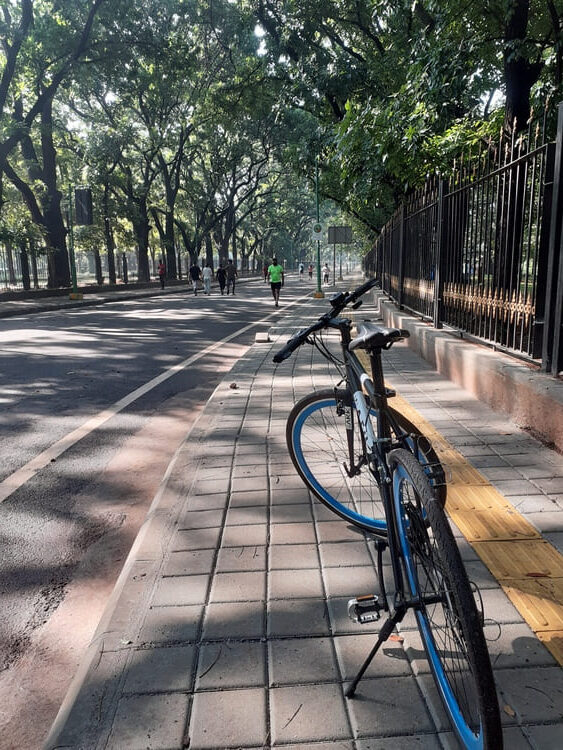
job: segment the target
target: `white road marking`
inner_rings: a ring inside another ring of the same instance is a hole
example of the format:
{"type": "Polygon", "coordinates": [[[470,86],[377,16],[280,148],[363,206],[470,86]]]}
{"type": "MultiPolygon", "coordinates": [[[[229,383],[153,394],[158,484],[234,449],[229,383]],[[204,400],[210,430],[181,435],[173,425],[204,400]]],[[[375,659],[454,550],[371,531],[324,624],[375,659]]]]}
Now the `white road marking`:
{"type": "MultiPolygon", "coordinates": [[[[263,324],[277,314],[273,312],[260,320],[247,325],[198,353],[175,365],[149,381],[118,401],[112,406],[100,412],[35,457],[0,483],[0,503],[7,499],[10,495],[32,478],[42,469],[90,433],[98,428],[132,403],[194,362],[218,349],[226,343],[253,328],[263,324]]],[[[301,301],[299,299],[284,306],[291,307],[301,301]]]]}

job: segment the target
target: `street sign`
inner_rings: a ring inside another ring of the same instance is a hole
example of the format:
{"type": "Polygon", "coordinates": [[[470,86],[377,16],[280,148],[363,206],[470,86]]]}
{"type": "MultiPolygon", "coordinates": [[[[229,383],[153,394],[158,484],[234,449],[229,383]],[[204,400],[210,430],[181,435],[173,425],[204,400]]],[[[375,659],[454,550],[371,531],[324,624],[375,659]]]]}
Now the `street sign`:
{"type": "Polygon", "coordinates": [[[317,241],[321,241],[322,239],[323,231],[323,227],[321,223],[317,222],[315,222],[312,226],[312,239],[317,241]]]}
{"type": "Polygon", "coordinates": [[[328,229],[328,244],[349,244],[353,241],[352,234],[352,228],[349,226],[330,226],[328,229]]]}

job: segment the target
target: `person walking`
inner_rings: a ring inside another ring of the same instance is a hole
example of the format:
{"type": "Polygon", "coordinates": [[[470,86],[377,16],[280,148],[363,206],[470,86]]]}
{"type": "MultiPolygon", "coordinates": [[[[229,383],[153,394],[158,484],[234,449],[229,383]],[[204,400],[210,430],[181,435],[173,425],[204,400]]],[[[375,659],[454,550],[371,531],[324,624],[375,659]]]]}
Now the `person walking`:
{"type": "Polygon", "coordinates": [[[264,282],[266,283],[268,279],[268,264],[266,263],[265,262],[263,268],[263,272],[264,282]]]}
{"type": "Polygon", "coordinates": [[[227,296],[232,288],[232,295],[236,294],[235,293],[235,287],[236,279],[238,275],[237,270],[234,264],[232,259],[229,259],[226,269],[227,291],[227,296]]]}
{"type": "Polygon", "coordinates": [[[226,271],[221,262],[218,269],[216,273],[216,277],[219,285],[221,295],[224,295],[225,286],[226,284],[226,271]]]}
{"type": "Polygon", "coordinates": [[[309,263],[308,270],[309,279],[312,280],[313,272],[313,265],[309,263]]]}
{"type": "Polygon", "coordinates": [[[204,268],[202,272],[203,285],[205,294],[209,295],[211,290],[211,283],[213,274],[212,269],[208,262],[204,268]]]}
{"type": "Polygon", "coordinates": [[[166,270],[165,265],[163,261],[163,258],[161,257],[159,262],[158,269],[158,274],[160,282],[161,288],[162,289],[166,288],[165,287],[165,282],[166,270]]]}
{"type": "Polygon", "coordinates": [[[197,296],[198,283],[201,277],[201,270],[197,262],[196,258],[190,267],[189,272],[192,283],[192,287],[195,295],[197,296]]]}
{"type": "Polygon", "coordinates": [[[324,285],[329,283],[330,271],[328,264],[325,263],[322,270],[323,272],[323,281],[324,285]]]}
{"type": "Polygon", "coordinates": [[[304,270],[304,265],[305,264],[301,263],[299,265],[299,276],[301,280],[303,278],[304,270]]]}
{"type": "Polygon", "coordinates": [[[282,266],[278,264],[277,258],[273,257],[272,263],[268,268],[268,272],[272,293],[275,303],[275,307],[279,306],[280,291],[284,284],[284,271],[282,266]]]}

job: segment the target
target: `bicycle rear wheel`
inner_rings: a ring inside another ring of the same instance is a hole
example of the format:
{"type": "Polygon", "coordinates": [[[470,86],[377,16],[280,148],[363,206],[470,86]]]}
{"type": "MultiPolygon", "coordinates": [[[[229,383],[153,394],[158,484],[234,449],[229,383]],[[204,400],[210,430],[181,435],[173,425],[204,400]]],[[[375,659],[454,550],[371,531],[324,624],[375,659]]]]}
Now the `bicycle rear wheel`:
{"type": "Polygon", "coordinates": [[[461,557],[443,510],[432,491],[422,467],[406,449],[398,449],[388,454],[393,473],[393,491],[399,544],[402,551],[407,590],[419,603],[415,609],[417,624],[441,699],[454,729],[464,748],[471,750],[501,750],[502,734],[498,704],[491,666],[480,618],[461,557]]]}
{"type": "Polygon", "coordinates": [[[294,465],[304,482],[317,498],[335,513],[358,527],[376,534],[386,534],[386,524],[378,486],[370,470],[365,443],[350,392],[345,390],[324,389],[311,394],[297,402],[291,411],[287,421],[286,434],[288,449],[294,465]],[[350,471],[350,456],[356,469],[350,471]]]}

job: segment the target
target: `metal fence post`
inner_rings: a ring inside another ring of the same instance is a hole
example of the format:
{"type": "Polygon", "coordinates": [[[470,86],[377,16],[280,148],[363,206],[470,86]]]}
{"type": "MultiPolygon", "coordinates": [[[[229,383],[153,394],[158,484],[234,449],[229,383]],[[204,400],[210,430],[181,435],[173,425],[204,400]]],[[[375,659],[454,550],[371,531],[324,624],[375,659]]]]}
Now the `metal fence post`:
{"type": "Polygon", "coordinates": [[[563,322],[563,241],[562,223],[563,215],[563,103],[560,103],[558,109],[558,119],[552,193],[551,218],[546,278],[545,314],[542,349],[542,370],[555,375],[563,368],[563,339],[561,335],[561,329],[563,322]]]}
{"type": "Polygon", "coordinates": [[[442,328],[443,297],[444,267],[444,260],[446,240],[447,222],[445,202],[445,181],[440,179],[438,187],[438,198],[436,228],[436,252],[434,274],[434,297],[433,324],[435,328],[442,328]]]}
{"type": "Polygon", "coordinates": [[[399,222],[399,254],[398,277],[398,293],[397,304],[400,310],[403,305],[404,268],[405,266],[405,230],[406,216],[405,205],[403,202],[401,206],[399,222]]]}

